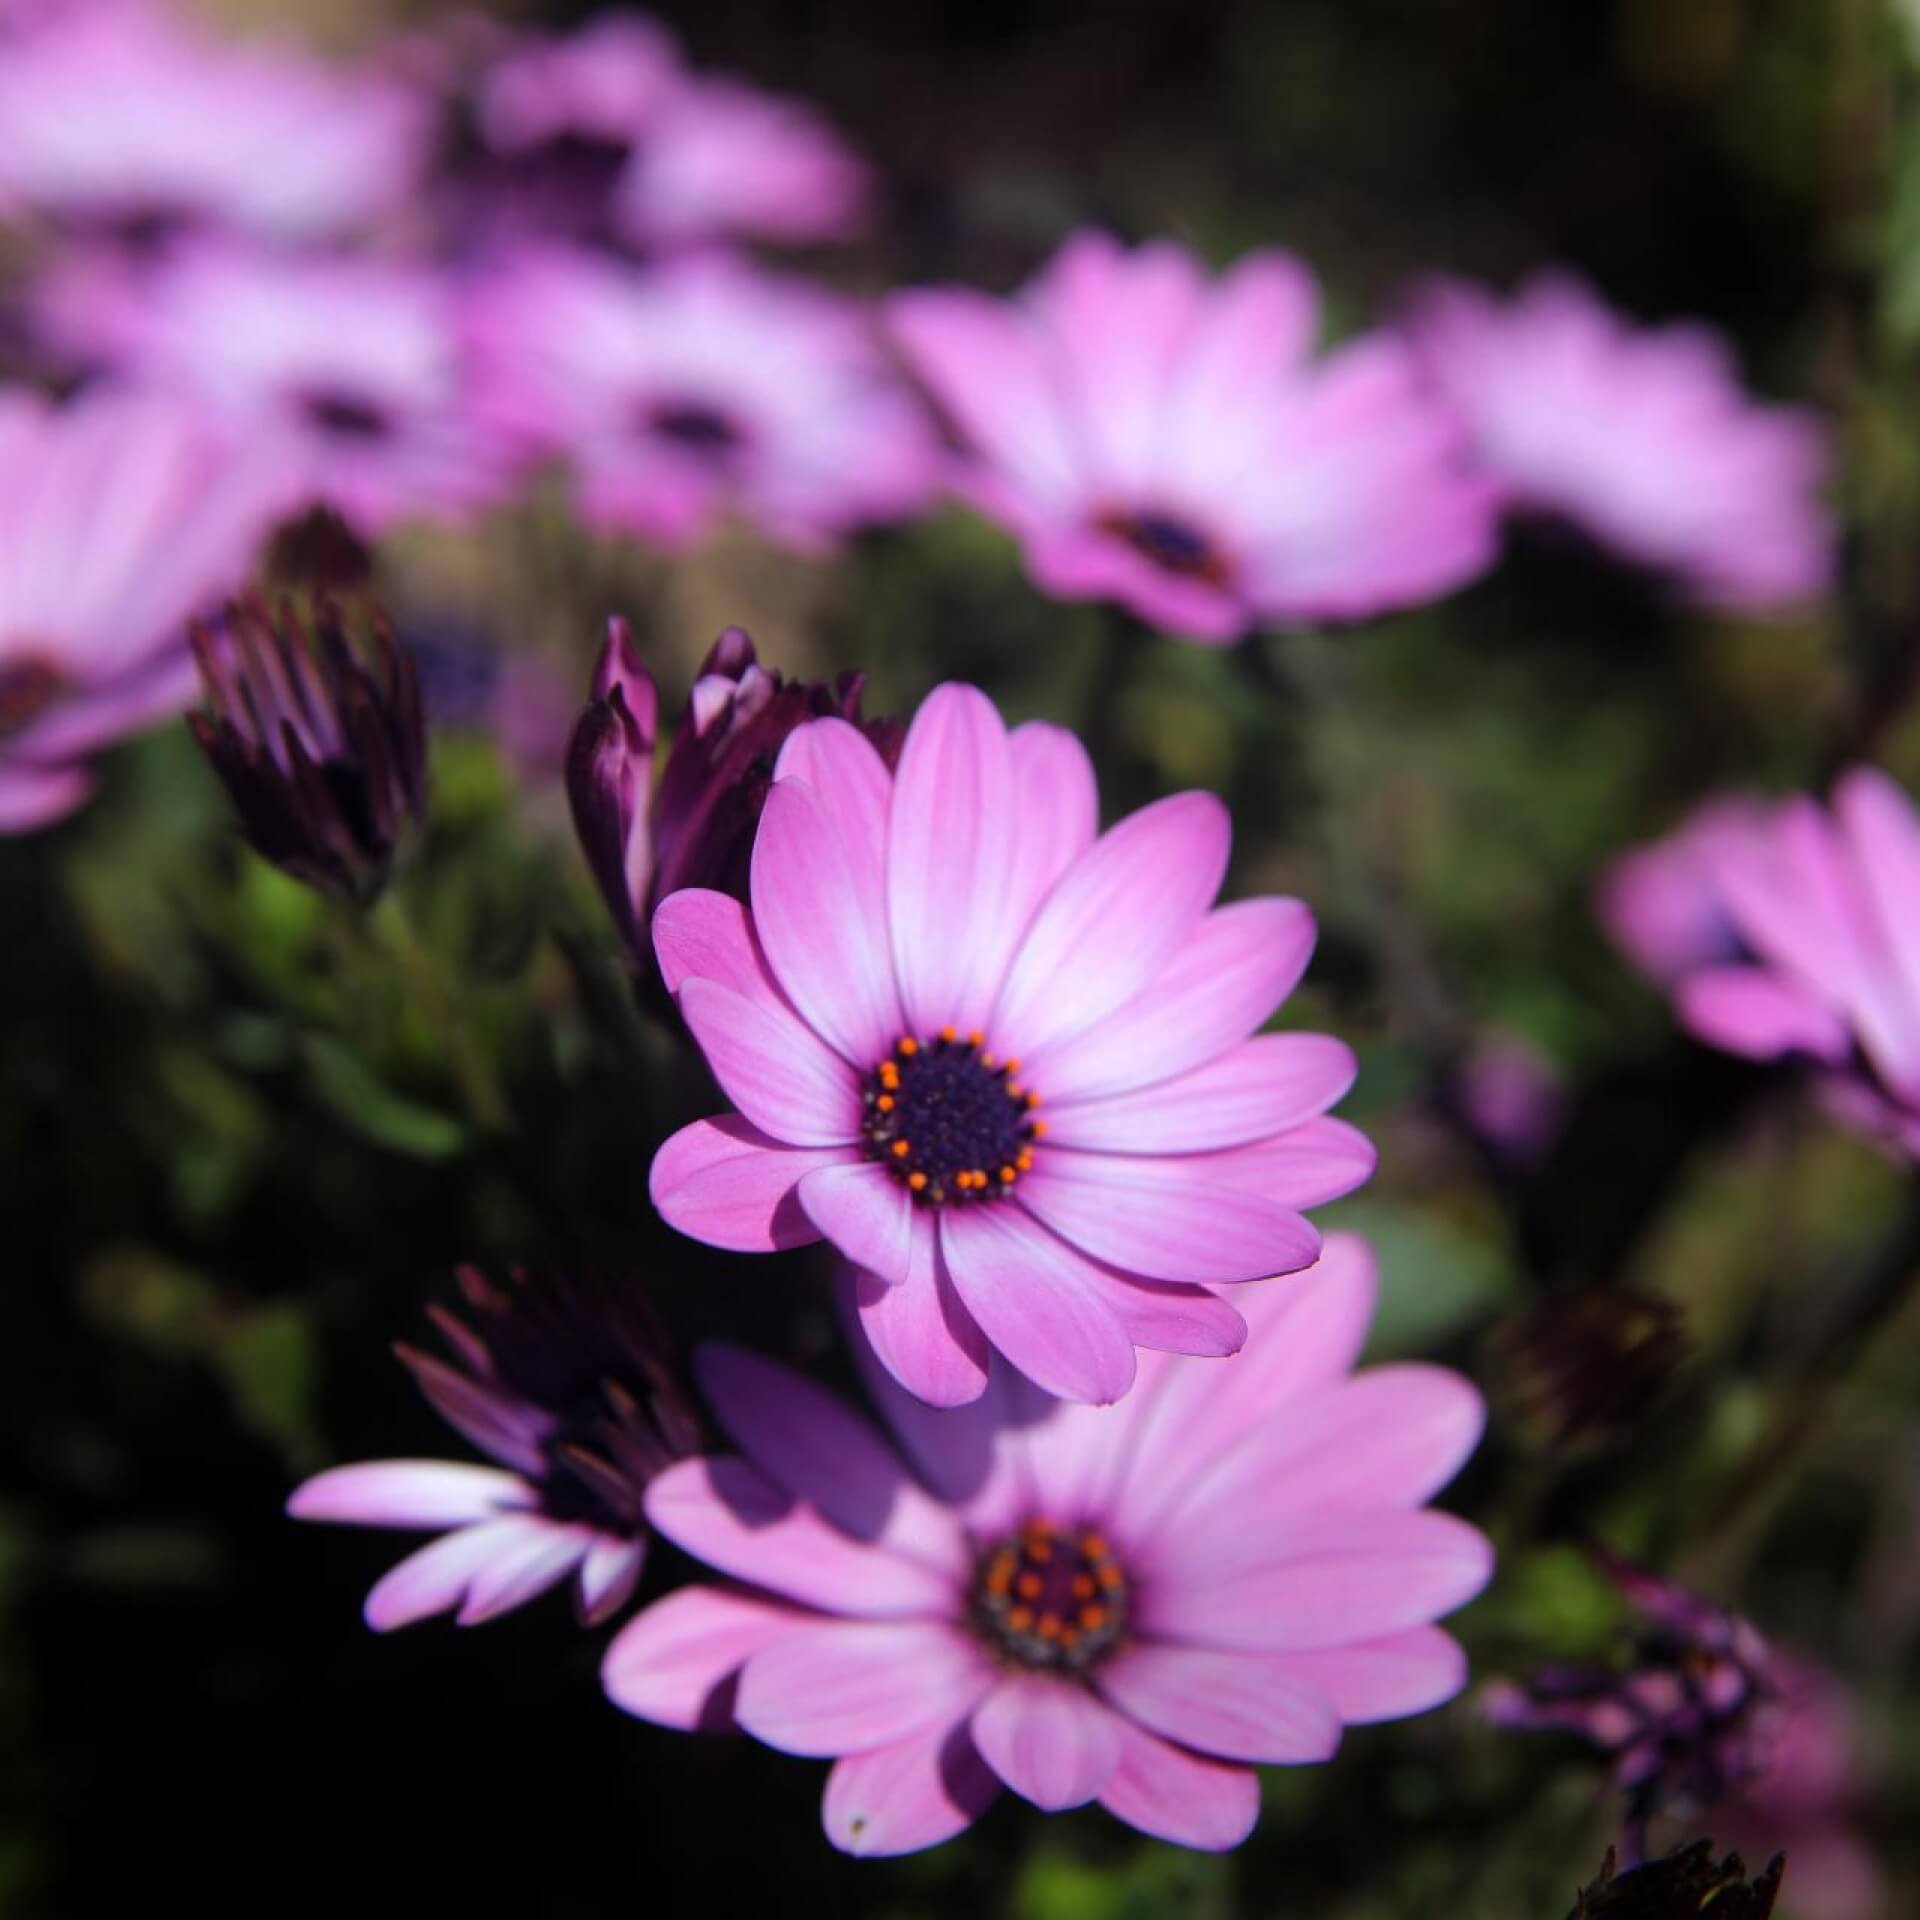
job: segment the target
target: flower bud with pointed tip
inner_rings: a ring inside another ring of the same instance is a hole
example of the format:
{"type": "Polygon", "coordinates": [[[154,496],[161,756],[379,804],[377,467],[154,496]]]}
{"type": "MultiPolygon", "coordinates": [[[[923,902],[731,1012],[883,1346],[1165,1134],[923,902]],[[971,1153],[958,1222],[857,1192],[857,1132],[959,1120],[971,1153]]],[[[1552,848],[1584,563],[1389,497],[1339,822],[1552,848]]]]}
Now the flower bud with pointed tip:
{"type": "Polygon", "coordinates": [[[249,598],[191,630],[208,710],[189,715],[189,725],[235,805],[243,831],[258,854],[313,887],[359,905],[370,904],[384,889],[397,849],[425,820],[427,801],[425,728],[415,666],[380,614],[369,611],[361,637],[353,638],[338,607],[322,599],[305,621],[284,601],[275,609],[249,598]]]}
{"type": "Polygon", "coordinates": [[[608,621],[608,636],[596,665],[590,702],[577,723],[568,750],[566,780],[577,836],[605,900],[630,948],[643,949],[643,912],[649,897],[653,867],[652,778],[658,719],[658,687],[636,654],[627,621],[616,616],[608,621]]]}
{"type": "Polygon", "coordinates": [[[1713,1841],[1701,1838],[1662,1858],[1616,1876],[1614,1851],[1609,1849],[1597,1880],[1579,1895],[1569,1920],[1692,1920],[1706,1915],[1712,1920],[1767,1920],[1773,1911],[1785,1868],[1784,1856],[1776,1854],[1762,1873],[1750,1880],[1740,1856],[1732,1853],[1715,1863],[1713,1841]]]}

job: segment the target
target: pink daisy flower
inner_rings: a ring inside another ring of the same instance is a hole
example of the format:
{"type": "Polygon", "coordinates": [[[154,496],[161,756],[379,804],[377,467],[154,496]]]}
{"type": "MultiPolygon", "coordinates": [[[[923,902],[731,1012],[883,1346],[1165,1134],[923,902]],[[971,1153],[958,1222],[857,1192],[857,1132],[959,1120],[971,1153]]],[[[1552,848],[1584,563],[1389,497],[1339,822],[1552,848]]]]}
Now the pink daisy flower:
{"type": "Polygon", "coordinates": [[[1669,982],[1681,1022],[1708,1043],[1755,1059],[1801,1056],[1821,1066],[1824,1101],[1837,1118],[1894,1145],[1909,1157],[1920,1155],[1920,822],[1905,792],[1879,770],[1859,766],[1837,781],[1830,810],[1806,795],[1784,800],[1764,822],[1718,840],[1702,862],[1701,894],[1731,932],[1730,950],[1678,971],[1669,982]]]}
{"type": "Polygon", "coordinates": [[[1439,388],[1469,427],[1477,454],[1510,508],[1560,516],[1626,559],[1669,575],[1697,598],[1717,606],[1762,613],[1804,602],[1826,589],[1833,564],[1833,529],[1818,497],[1825,469],[1823,432],[1810,412],[1753,404],[1720,337],[1700,325],[1636,328],[1570,275],[1548,273],[1529,282],[1509,303],[1463,283],[1442,283],[1428,290],[1415,311],[1411,333],[1439,388]]]}
{"type": "Polygon", "coordinates": [[[741,1455],[685,1461],[654,1481],[646,1505],[657,1530],[742,1586],[684,1588],[622,1629],[602,1668],[608,1695],[632,1714],[676,1728],[738,1726],[781,1751],[836,1759],[823,1799],[825,1832],[844,1852],[890,1856],[937,1844],[971,1824],[1005,1785],[1048,1812],[1094,1801],[1139,1830],[1195,1848],[1227,1849],[1247,1838],[1259,1810],[1256,1764],[1326,1761],[1348,1726],[1419,1714],[1455,1695],[1466,1676],[1461,1649],[1431,1622],[1476,1595],[1492,1572],[1491,1548],[1471,1526],[1422,1507],[1476,1445],[1484,1410],[1468,1382],[1437,1367],[1406,1365],[1351,1372],[1373,1309],[1374,1263],[1363,1241],[1336,1235],[1313,1271],[1253,1303],[1258,1332],[1247,1353],[1221,1370],[1155,1357],[1125,1405],[1100,1410],[1051,1402],[999,1367],[990,1393],[960,1413],[931,1413],[872,1368],[869,1380],[901,1451],[816,1385],[770,1362],[728,1347],[701,1353],[702,1382],[741,1455]]]}
{"type": "Polygon", "coordinates": [[[198,687],[186,629],[187,618],[237,587],[252,569],[257,547],[289,497],[273,462],[212,434],[193,411],[159,397],[99,389],[63,409],[30,392],[0,389],[0,833],[32,830],[72,810],[91,790],[85,758],[114,740],[186,711],[198,687]]]}
{"type": "Polygon", "coordinates": [[[648,249],[730,238],[795,243],[840,238],[856,223],[866,197],[866,172],[830,127],[809,108],[725,76],[703,77],[687,71],[672,35],[643,13],[608,12],[567,36],[520,35],[481,78],[475,113],[483,139],[523,171],[571,180],[586,196],[605,195],[607,217],[621,239],[648,249]]]}
{"type": "Polygon", "coordinates": [[[0,202],[61,219],[123,229],[202,222],[278,237],[309,238],[367,224],[406,197],[421,170],[431,129],[428,103],[417,90],[381,73],[338,71],[285,44],[221,41],[147,0],[81,0],[49,11],[42,23],[0,43],[0,202]]]}
{"type": "Polygon", "coordinates": [[[505,496],[515,474],[503,443],[482,428],[471,408],[453,285],[428,271],[381,261],[337,255],[285,255],[211,241],[183,252],[142,282],[122,323],[112,329],[124,348],[126,369],[149,384],[181,391],[238,434],[272,447],[312,498],[326,502],[364,536],[416,518],[457,520],[505,496]]]}
{"type": "Polygon", "coordinates": [[[520,259],[498,274],[476,318],[488,412],[530,452],[571,455],[583,513],[598,529],[636,533],[673,549],[697,543],[727,512],[738,512],[780,543],[809,550],[828,547],[859,525],[904,517],[924,504],[934,480],[934,448],[922,414],[879,357],[859,308],[798,280],[767,275],[738,260],[706,255],[648,270],[556,252],[520,259]]]}
{"type": "Polygon", "coordinates": [[[1203,643],[1232,642],[1254,625],[1365,617],[1446,594],[1485,568],[1494,548],[1488,491],[1456,465],[1457,428],[1420,391],[1410,354],[1398,341],[1371,335],[1315,360],[1316,294],[1308,269],[1285,253],[1255,252],[1213,283],[1192,253],[1166,240],[1129,251],[1102,233],[1074,235],[1036,281],[1010,301],[959,288],[901,293],[886,308],[892,335],[956,427],[967,452],[954,477],[956,491],[1020,538],[1031,578],[1057,598],[1116,600],[1146,620],[1203,643]]]}
{"type": "Polygon", "coordinates": [[[1227,864],[1230,824],[1217,798],[1185,792],[1140,810],[1097,838],[1094,773],[1077,739],[1039,722],[1008,732],[977,689],[947,684],[921,705],[892,776],[872,744],[843,720],[809,721],[783,747],[752,850],[748,907],[723,893],[689,888],[663,900],[652,925],[664,981],[737,1113],[695,1123],[664,1144],[651,1169],[654,1204],[682,1232],[719,1247],[760,1252],[827,1238],[859,1269],[859,1324],[887,1367],[909,1390],[938,1405],[965,1403],[985,1390],[992,1347],[1050,1393],[1111,1402],[1133,1384],[1136,1346],[1224,1356],[1245,1340],[1243,1319],[1211,1286],[1294,1271],[1317,1258],[1320,1237],[1299,1211],[1359,1186],[1374,1164],[1365,1139],[1324,1114],[1352,1084],[1354,1058],[1340,1041],[1304,1032],[1253,1036],[1303,973],[1315,937],[1311,913],[1296,899],[1260,898],[1212,909],[1227,864]]]}
{"type": "Polygon", "coordinates": [[[643,1507],[646,1488],[670,1463],[697,1451],[700,1432],[664,1358],[664,1337],[635,1289],[597,1281],[516,1275],[501,1289],[469,1267],[458,1278],[476,1328],[440,1308],[431,1310],[454,1364],[404,1346],[397,1350],[429,1401],[450,1425],[499,1464],[491,1467],[434,1460],[376,1461],[330,1469],[306,1481],[288,1500],[288,1514],[299,1519],[435,1532],[439,1537],[397,1564],[367,1595],[364,1618],[375,1631],[387,1631],[455,1609],[460,1626],[492,1620],[572,1577],[579,1617],[589,1626],[608,1619],[629,1601],[645,1564],[649,1538],[643,1507]]]}

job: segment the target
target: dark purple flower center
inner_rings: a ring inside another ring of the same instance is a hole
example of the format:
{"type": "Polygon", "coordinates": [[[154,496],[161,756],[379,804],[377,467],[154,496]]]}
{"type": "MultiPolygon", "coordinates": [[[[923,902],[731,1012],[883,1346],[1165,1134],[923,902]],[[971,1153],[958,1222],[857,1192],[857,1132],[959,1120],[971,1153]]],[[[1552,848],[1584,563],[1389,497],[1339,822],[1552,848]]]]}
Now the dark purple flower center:
{"type": "Polygon", "coordinates": [[[19,733],[40,716],[62,693],[67,683],[61,667],[44,655],[28,651],[0,661],[0,741],[19,733]]]}
{"type": "Polygon", "coordinates": [[[1061,1530],[1043,1517],[1030,1518],[1018,1532],[992,1544],[978,1561],[972,1604],[975,1623],[992,1650],[1024,1667],[1083,1672],[1111,1652],[1125,1635],[1130,1585],[1104,1537],[1092,1529],[1061,1530]]]}
{"type": "Polygon", "coordinates": [[[1033,1164],[1032,1144],[1046,1129],[1031,1115],[1040,1098],[1016,1079],[1020,1062],[984,1052],[984,1036],[976,1031],[962,1036],[949,1026],[927,1041],[905,1036],[867,1078],[863,1132],[869,1155],[893,1173],[922,1205],[974,1202],[1006,1194],[1033,1164]]]}
{"type": "Polygon", "coordinates": [[[1123,540],[1164,571],[1217,585],[1225,583],[1229,569],[1226,558],[1207,535],[1180,517],[1158,512],[1114,510],[1103,515],[1098,522],[1100,530],[1123,540]]]}
{"type": "Polygon", "coordinates": [[[672,401],[653,404],[644,412],[643,430],[669,441],[685,451],[717,461],[736,453],[745,442],[739,424],[718,408],[698,401],[672,401]]]}
{"type": "Polygon", "coordinates": [[[341,439],[368,442],[384,440],[392,431],[392,420],[385,410],[367,398],[339,389],[316,389],[299,396],[298,407],[302,417],[312,427],[341,439]]]}

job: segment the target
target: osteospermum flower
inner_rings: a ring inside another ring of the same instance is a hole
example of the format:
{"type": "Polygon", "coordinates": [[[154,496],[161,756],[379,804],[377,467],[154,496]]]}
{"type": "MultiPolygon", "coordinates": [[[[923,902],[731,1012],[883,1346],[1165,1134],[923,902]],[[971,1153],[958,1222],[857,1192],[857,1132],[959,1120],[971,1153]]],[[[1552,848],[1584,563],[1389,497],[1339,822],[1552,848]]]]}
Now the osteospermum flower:
{"type": "Polygon", "coordinates": [[[1702,949],[1692,965],[1676,967],[1668,982],[1679,1017],[1701,1040],[1753,1059],[1805,1058],[1821,1068],[1824,1103],[1838,1118],[1915,1156],[1920,1150],[1920,827],[1906,792],[1877,769],[1858,767],[1841,776],[1829,810],[1809,796],[1794,796],[1703,842],[1696,825],[1685,829],[1676,856],[1697,879],[1701,912],[1724,927],[1726,944],[1717,954],[1702,949]]]}
{"type": "Polygon", "coordinates": [[[901,293],[886,308],[892,335],[956,427],[968,456],[954,474],[957,491],[1020,538],[1032,579],[1058,598],[1112,600],[1184,637],[1219,644],[1255,625],[1362,617],[1444,595],[1484,568],[1494,548],[1488,490],[1459,467],[1456,426],[1421,390],[1408,349],[1386,336],[1369,336],[1315,359],[1316,291],[1306,267],[1282,252],[1251,253],[1215,283],[1186,248],[1163,240],[1129,252],[1104,234],[1078,233],[1031,286],[1009,301],[958,288],[901,293]]]}
{"type": "Polygon", "coordinates": [[[1254,1763],[1316,1763],[1332,1756],[1344,1727],[1420,1713],[1457,1693],[1466,1671],[1459,1647],[1430,1623],[1476,1594],[1492,1569],[1488,1543],[1457,1518],[1420,1509],[1469,1454],[1482,1427],[1479,1397],[1458,1375],[1419,1365],[1350,1373],[1373,1309],[1374,1265],[1364,1242],[1337,1235],[1313,1271],[1251,1305],[1259,1329],[1246,1354],[1219,1369],[1155,1357],[1119,1409],[1051,1403],[1000,1366],[989,1394],[960,1412],[931,1413],[872,1368],[869,1381],[906,1457],[826,1392],[783,1368],[734,1349],[706,1349],[700,1374],[741,1455],[685,1461],[653,1483],[647,1511],[662,1534],[743,1586],[687,1588],[656,1604],[621,1630],[603,1666],[608,1694],[633,1714],[679,1728],[736,1725],[784,1752],[836,1758],[822,1808],[828,1838],[849,1853],[899,1854],[938,1843],[970,1824],[1004,1785],[1049,1812],[1093,1801],[1140,1830],[1193,1847],[1227,1849],[1247,1837],[1259,1809],[1254,1763]]]}
{"type": "Polygon", "coordinates": [[[1257,898],[1214,910],[1231,834],[1218,799],[1187,792],[1143,809],[1096,838],[1096,785],[1084,750],[1070,734],[1037,722],[1008,733],[983,693],[951,684],[932,693],[911,724],[895,776],[855,728],[830,718],[800,726],[783,748],[752,851],[749,904],[695,888],[665,898],[653,919],[662,976],[737,1113],[694,1124],[666,1142],[652,1165],[652,1197],[669,1223],[710,1244],[759,1252],[827,1237],[860,1270],[860,1325],[891,1371],[923,1399],[953,1405],[984,1390],[990,1346],[1050,1392],[1095,1402],[1116,1399],[1133,1382],[1136,1345],[1219,1356],[1240,1347],[1245,1325],[1211,1286],[1296,1270],[1317,1257],[1319,1235],[1298,1211],[1358,1186],[1373,1166],[1367,1142],[1323,1113],[1349,1088],[1355,1063],[1340,1041],[1305,1033],[1253,1035],[1302,975],[1314,939],[1313,917],[1297,899],[1257,898]]]}
{"type": "Polygon", "coordinates": [[[429,106],[419,91],[385,74],[337,71],[288,45],[220,41],[148,0],[73,0],[0,46],[0,205],[122,233],[209,224],[275,237],[308,239],[366,224],[406,197],[419,173],[430,131],[429,106]]]}
{"type": "Polygon", "coordinates": [[[637,958],[651,964],[650,920],[657,901],[686,886],[703,886],[746,899],[752,843],[780,749],[793,730],[810,719],[836,714],[867,734],[890,765],[898,758],[902,730],[891,719],[862,719],[863,674],[844,672],[832,684],[792,681],[760,665],[751,638],[737,627],[721,633],[695,679],[683,724],[675,731],[656,796],[652,771],[659,704],[657,685],[636,651],[626,621],[614,618],[596,667],[591,700],[574,729],[568,760],[568,789],[577,833],[610,911],[637,958]]]}
{"type": "Polygon", "coordinates": [[[633,245],[648,248],[729,239],[799,242],[838,238],[859,215],[866,191],[865,171],[830,127],[810,109],[727,77],[688,72],[672,36],[649,16],[625,10],[603,14],[568,36],[517,35],[478,80],[474,116],[483,141],[512,162],[507,191],[530,179],[547,182],[549,203],[569,187],[576,199],[574,226],[589,231],[605,225],[633,245]]]}
{"type": "Polygon", "coordinates": [[[113,332],[123,344],[128,368],[145,382],[181,391],[234,431],[273,449],[310,496],[330,504],[363,535],[417,518],[456,519],[504,495],[513,474],[505,449],[471,411],[453,287],[429,272],[392,263],[335,255],[286,255],[217,243],[191,248],[139,284],[136,307],[113,332]]]}
{"type": "Polygon", "coordinates": [[[376,1461],[330,1469],[306,1481],[288,1500],[295,1518],[434,1532],[441,1536],[400,1562],[368,1593],[364,1616],[375,1631],[388,1631],[456,1608],[458,1625],[478,1624],[512,1610],[571,1576],[582,1622],[596,1625],[626,1605],[643,1570],[649,1541],[643,1502],[648,1485],[675,1460],[697,1451],[700,1431],[675,1382],[658,1325],[635,1288],[593,1278],[515,1275],[500,1288],[469,1267],[458,1276],[471,1321],[431,1310],[454,1363],[402,1346],[398,1353],[438,1413],[498,1466],[431,1460],[376,1461]]]}
{"type": "Polygon", "coordinates": [[[183,712],[192,700],[197,678],[185,628],[189,616],[239,586],[253,566],[256,550],[288,496],[272,460],[218,436],[190,409],[156,396],[101,389],[63,408],[33,393],[0,389],[0,833],[33,829],[73,809],[90,791],[86,757],[115,740],[183,712]]]}
{"type": "Polygon", "coordinates": [[[532,453],[570,456],[583,514],[599,529],[638,533],[672,548],[697,542],[728,512],[739,513],[784,545],[820,549],[860,525],[900,518],[922,505],[933,481],[934,446],[920,410],[878,356],[860,309],[801,281],[765,274],[736,259],[702,256],[647,270],[556,252],[505,265],[481,299],[476,321],[490,413],[532,453]]]}
{"type": "Polygon", "coordinates": [[[1445,282],[1430,289],[1415,310],[1410,330],[1433,377],[1472,433],[1476,454],[1512,509],[1559,516],[1629,561],[1657,570],[1708,603],[1761,613],[1803,602],[1824,590],[1831,572],[1834,531],[1817,495],[1825,472],[1823,434],[1814,416],[1802,410],[1759,406],[1747,397],[1723,340],[1702,325],[1638,328],[1610,309],[1583,282],[1559,272],[1534,278],[1508,303],[1471,286],[1445,282]]]}

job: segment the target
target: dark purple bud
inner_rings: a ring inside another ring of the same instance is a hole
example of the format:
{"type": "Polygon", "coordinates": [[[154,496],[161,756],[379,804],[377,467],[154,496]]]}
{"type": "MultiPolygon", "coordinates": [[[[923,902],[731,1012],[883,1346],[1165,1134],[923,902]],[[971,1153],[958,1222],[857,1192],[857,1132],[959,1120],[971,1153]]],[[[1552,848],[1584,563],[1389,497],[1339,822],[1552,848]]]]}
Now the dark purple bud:
{"type": "Polygon", "coordinates": [[[358,637],[352,637],[338,607],[323,599],[306,622],[284,601],[274,612],[259,600],[245,600],[192,630],[208,711],[189,715],[189,726],[230,794],[248,841],[261,856],[316,888],[365,906],[386,884],[396,852],[427,815],[426,738],[415,666],[379,614],[369,609],[358,637]]]}
{"type": "Polygon", "coordinates": [[[626,621],[615,617],[608,622],[608,636],[596,666],[591,700],[576,725],[568,750],[566,780],[577,835],[606,904],[635,955],[646,952],[645,923],[653,865],[651,791],[658,708],[657,686],[636,655],[626,621]]]}
{"type": "Polygon", "coordinates": [[[1711,1839],[1699,1839],[1659,1860],[1616,1875],[1614,1851],[1609,1849],[1597,1880],[1580,1894],[1568,1920],[1768,1920],[1774,1909],[1787,1862],[1777,1854],[1761,1874],[1750,1880],[1738,1854],[1730,1854],[1716,1863],[1711,1839]]]}

